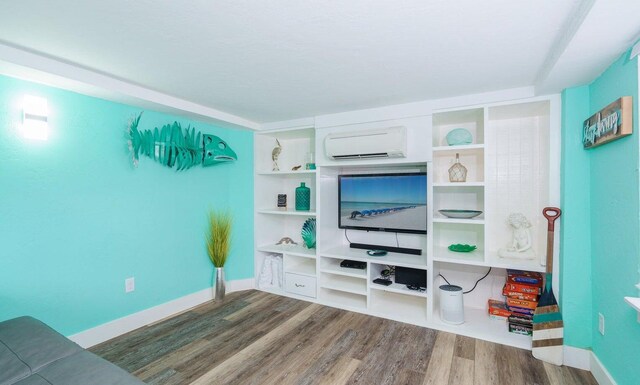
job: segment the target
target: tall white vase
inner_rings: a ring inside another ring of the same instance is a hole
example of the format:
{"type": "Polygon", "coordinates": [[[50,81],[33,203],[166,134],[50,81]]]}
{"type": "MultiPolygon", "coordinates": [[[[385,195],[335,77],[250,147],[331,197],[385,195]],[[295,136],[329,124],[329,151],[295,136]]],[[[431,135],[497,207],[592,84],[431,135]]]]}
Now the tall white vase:
{"type": "Polygon", "coordinates": [[[216,301],[224,300],[226,290],[225,286],[224,271],[222,267],[216,267],[214,270],[214,275],[215,275],[214,279],[215,281],[213,289],[214,291],[213,296],[216,301]]]}

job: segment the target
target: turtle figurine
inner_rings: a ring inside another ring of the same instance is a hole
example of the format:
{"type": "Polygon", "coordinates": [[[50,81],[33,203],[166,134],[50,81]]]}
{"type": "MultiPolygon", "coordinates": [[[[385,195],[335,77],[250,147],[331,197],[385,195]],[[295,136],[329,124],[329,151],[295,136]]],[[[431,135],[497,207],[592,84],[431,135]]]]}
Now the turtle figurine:
{"type": "Polygon", "coordinates": [[[297,245],[297,244],[294,240],[289,237],[283,237],[275,244],[278,245],[297,245]]]}

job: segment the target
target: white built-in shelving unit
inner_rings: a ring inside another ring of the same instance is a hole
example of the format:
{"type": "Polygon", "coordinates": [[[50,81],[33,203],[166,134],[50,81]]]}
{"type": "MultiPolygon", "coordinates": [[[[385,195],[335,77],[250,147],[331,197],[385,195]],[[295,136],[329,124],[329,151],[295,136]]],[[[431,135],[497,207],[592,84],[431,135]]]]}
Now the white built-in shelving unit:
{"type": "Polygon", "coordinates": [[[255,228],[255,278],[259,277],[265,256],[272,254],[282,255],[283,261],[283,273],[285,284],[282,288],[269,288],[268,291],[278,294],[287,295],[302,299],[315,297],[317,273],[316,264],[316,249],[305,248],[299,231],[306,220],[317,216],[316,170],[308,170],[304,168],[308,160],[308,154],[314,152],[315,144],[315,129],[310,127],[288,130],[279,130],[256,134],[254,142],[255,170],[254,218],[255,228]],[[311,207],[309,211],[295,211],[295,190],[302,182],[311,189],[311,207]],[[278,159],[279,171],[273,171],[272,152],[279,141],[281,148],[281,153],[278,159]],[[287,194],[287,209],[277,208],[277,194],[287,194]],[[298,245],[275,245],[282,237],[290,237],[296,241],[298,245]],[[294,166],[302,166],[298,169],[293,171],[294,166]]]}
{"type": "Polygon", "coordinates": [[[282,289],[268,291],[309,301],[524,348],[531,348],[531,337],[508,333],[505,321],[491,319],[487,313],[487,299],[500,298],[507,268],[543,271],[547,221],[540,215],[543,207],[557,204],[559,158],[556,154],[559,138],[559,99],[554,96],[486,105],[426,111],[423,116],[320,128],[308,127],[260,132],[255,134],[255,270],[257,284],[264,256],[270,254],[282,255],[285,283],[282,289]],[[397,234],[391,233],[348,230],[350,242],[390,245],[422,249],[422,255],[390,253],[382,257],[371,257],[363,250],[350,248],[344,230],[338,228],[338,176],[342,174],[427,171],[428,234],[397,234]],[[407,127],[408,145],[406,158],[333,161],[324,155],[324,138],[331,132],[375,129],[399,125],[407,127]],[[521,212],[530,220],[536,256],[534,260],[505,259],[498,256],[498,250],[506,246],[512,237],[507,218],[511,212],[521,212]],[[445,283],[439,275],[467,290],[490,269],[491,273],[474,291],[464,296],[465,324],[459,325],[447,324],[440,319],[438,286],[445,283]],[[423,292],[410,290],[399,284],[383,286],[372,283],[387,266],[401,266],[425,270],[428,288],[423,292]],[[317,218],[317,248],[303,248],[300,233],[303,222],[310,217],[317,218]],[[311,188],[312,203],[310,212],[295,211],[294,190],[303,181],[311,188]],[[445,135],[454,128],[464,128],[472,132],[472,144],[448,146],[445,135]],[[467,182],[450,183],[447,172],[457,154],[468,171],[467,182]],[[473,219],[452,219],[438,213],[443,209],[481,210],[483,214],[473,219]],[[281,171],[271,171],[271,153],[277,138],[283,146],[279,162],[281,171]],[[447,249],[453,243],[474,244],[478,249],[469,253],[456,253],[447,249]],[[345,259],[366,262],[366,268],[362,270],[341,267],[340,262],[345,259]],[[289,207],[286,211],[276,208],[277,194],[287,193],[289,207]],[[303,170],[309,152],[314,153],[317,170],[303,170]],[[285,235],[300,243],[296,246],[274,245],[285,235]],[[303,166],[298,172],[290,169],[297,165],[303,166]]]}
{"type": "Polygon", "coordinates": [[[558,122],[551,119],[554,100],[542,98],[536,100],[433,112],[434,181],[433,186],[433,241],[430,258],[435,287],[445,283],[439,274],[467,290],[491,268],[491,273],[473,292],[464,296],[465,323],[461,325],[450,325],[440,321],[438,290],[433,291],[433,323],[437,328],[514,346],[530,348],[530,337],[508,333],[504,322],[491,319],[487,314],[487,302],[489,298],[502,299],[501,291],[508,268],[543,272],[546,268],[541,263],[545,251],[546,223],[541,213],[543,207],[553,205],[551,186],[557,186],[558,181],[553,179],[550,151],[551,145],[551,126],[558,128],[558,122]],[[507,246],[512,237],[507,218],[513,212],[522,212],[530,220],[536,258],[532,260],[508,259],[499,257],[498,250],[507,246]],[[473,137],[473,144],[447,147],[446,133],[458,127],[469,129],[473,137]],[[466,183],[448,183],[447,169],[454,163],[456,153],[460,154],[460,161],[469,171],[466,183]],[[483,210],[483,215],[468,220],[448,219],[437,211],[444,209],[483,210]],[[479,248],[469,253],[456,253],[447,249],[453,243],[473,244],[479,248]]]}

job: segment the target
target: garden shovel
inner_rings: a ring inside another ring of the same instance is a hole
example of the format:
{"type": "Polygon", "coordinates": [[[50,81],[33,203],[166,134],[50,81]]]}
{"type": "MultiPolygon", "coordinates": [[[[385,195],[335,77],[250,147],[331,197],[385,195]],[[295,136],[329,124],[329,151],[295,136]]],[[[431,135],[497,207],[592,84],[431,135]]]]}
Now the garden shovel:
{"type": "Polygon", "coordinates": [[[543,209],[543,214],[548,222],[546,272],[544,282],[544,288],[534,314],[533,321],[532,353],[535,358],[557,365],[562,365],[563,361],[563,323],[561,313],[555,297],[552,290],[552,277],[554,242],[554,222],[561,214],[561,209],[553,207],[547,207],[543,209]]]}

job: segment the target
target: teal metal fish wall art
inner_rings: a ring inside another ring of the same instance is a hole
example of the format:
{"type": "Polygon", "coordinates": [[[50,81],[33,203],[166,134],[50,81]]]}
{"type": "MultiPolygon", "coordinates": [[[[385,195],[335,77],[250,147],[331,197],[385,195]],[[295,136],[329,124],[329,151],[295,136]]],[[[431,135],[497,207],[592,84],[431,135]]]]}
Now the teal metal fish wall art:
{"type": "Polygon", "coordinates": [[[176,167],[177,171],[185,170],[200,164],[204,167],[237,160],[237,155],[224,140],[214,135],[197,133],[195,128],[188,127],[183,130],[182,126],[177,122],[165,125],[159,129],[139,131],[138,127],[142,113],[130,122],[128,129],[128,145],[132,154],[133,164],[137,167],[140,154],[144,155],[170,168],[176,167]]]}

